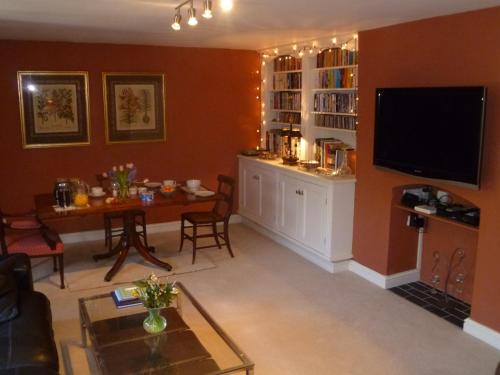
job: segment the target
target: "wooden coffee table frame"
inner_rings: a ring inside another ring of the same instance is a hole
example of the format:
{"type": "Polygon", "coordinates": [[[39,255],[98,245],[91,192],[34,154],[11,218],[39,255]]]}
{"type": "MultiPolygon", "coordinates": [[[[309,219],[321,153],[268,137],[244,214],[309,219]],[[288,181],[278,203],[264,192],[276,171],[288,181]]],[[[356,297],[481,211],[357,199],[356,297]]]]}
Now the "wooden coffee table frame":
{"type": "MultiPolygon", "coordinates": [[[[241,365],[234,366],[211,373],[211,375],[220,374],[227,374],[244,371],[248,375],[253,375],[255,365],[249,358],[234,342],[224,330],[220,327],[203,307],[185,287],[181,282],[177,282],[176,286],[180,291],[177,301],[177,309],[182,316],[182,300],[185,296],[195,308],[217,334],[226,344],[239,359],[241,361],[241,365]]],[[[90,297],[80,298],[79,303],[80,326],[81,330],[82,346],[86,349],[88,346],[87,333],[88,331],[91,343],[91,350],[98,368],[101,372],[103,371],[101,362],[99,359],[99,352],[100,348],[96,338],[96,334],[93,329],[93,325],[86,306],[86,302],[106,298],[111,298],[110,293],[106,293],[90,297]]],[[[164,335],[167,333],[164,332],[156,335],[164,335]]],[[[130,340],[136,339],[131,336],[130,340]]],[[[144,316],[147,314],[144,310],[144,316]]]]}

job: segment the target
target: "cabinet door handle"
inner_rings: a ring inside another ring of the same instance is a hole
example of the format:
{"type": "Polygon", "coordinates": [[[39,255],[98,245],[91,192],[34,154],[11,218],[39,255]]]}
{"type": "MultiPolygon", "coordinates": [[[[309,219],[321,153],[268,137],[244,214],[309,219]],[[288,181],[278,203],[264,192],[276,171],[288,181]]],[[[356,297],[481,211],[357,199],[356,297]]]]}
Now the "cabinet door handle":
{"type": "Polygon", "coordinates": [[[258,180],[259,180],[259,176],[258,175],[254,175],[253,178],[253,179],[258,180]]]}

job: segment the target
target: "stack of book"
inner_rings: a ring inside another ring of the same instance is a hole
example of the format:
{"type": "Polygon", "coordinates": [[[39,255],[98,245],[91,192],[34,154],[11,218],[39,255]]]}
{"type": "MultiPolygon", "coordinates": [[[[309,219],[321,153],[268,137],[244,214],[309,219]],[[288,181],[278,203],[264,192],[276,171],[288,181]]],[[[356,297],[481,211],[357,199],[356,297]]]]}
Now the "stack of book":
{"type": "Polygon", "coordinates": [[[291,110],[300,111],[301,107],[301,92],[277,92],[273,94],[272,103],[272,108],[280,110],[291,110]]]}
{"type": "Polygon", "coordinates": [[[139,298],[134,295],[134,291],[138,288],[134,286],[128,286],[126,287],[121,287],[111,292],[112,297],[117,307],[117,308],[121,308],[143,304],[142,303],[139,298]]]}
{"type": "Polygon", "coordinates": [[[355,114],[357,111],[357,106],[356,93],[353,92],[349,93],[314,93],[314,111],[322,112],[341,113],[350,113],[355,114]]]}
{"type": "Polygon", "coordinates": [[[316,87],[325,89],[328,88],[357,88],[357,68],[339,68],[341,69],[322,70],[318,72],[316,83],[316,87]]]}
{"type": "Polygon", "coordinates": [[[292,56],[287,55],[285,56],[280,56],[274,59],[274,67],[273,67],[275,72],[281,71],[300,70],[302,66],[301,64],[301,60],[300,58],[296,58],[292,56]]]}
{"type": "Polygon", "coordinates": [[[295,73],[276,73],[273,77],[273,89],[278,90],[297,89],[301,89],[301,82],[302,72],[297,72],[295,73]]]}
{"type": "Polygon", "coordinates": [[[346,49],[341,49],[339,46],[334,48],[330,48],[323,51],[317,55],[317,68],[326,67],[337,66],[354,65],[358,63],[358,51],[354,51],[346,49]]]}

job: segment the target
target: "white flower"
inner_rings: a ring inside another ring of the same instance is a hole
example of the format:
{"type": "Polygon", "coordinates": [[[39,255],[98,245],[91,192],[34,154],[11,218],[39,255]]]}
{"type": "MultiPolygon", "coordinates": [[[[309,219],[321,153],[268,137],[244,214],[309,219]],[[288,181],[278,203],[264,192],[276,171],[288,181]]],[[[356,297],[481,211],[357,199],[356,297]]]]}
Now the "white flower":
{"type": "Polygon", "coordinates": [[[133,163],[127,163],[126,166],[126,168],[131,169],[133,169],[134,165],[133,163]]]}
{"type": "Polygon", "coordinates": [[[123,171],[124,169],[123,165],[120,165],[119,167],[119,171],[123,171]]]}

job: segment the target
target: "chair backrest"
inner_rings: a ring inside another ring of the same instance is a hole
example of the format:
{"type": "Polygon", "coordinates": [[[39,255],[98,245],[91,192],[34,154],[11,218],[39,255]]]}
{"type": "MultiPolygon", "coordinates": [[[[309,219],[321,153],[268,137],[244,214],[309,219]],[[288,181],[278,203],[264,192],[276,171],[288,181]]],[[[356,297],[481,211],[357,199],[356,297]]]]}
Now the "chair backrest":
{"type": "Polygon", "coordinates": [[[233,206],[234,192],[235,182],[233,178],[228,176],[220,175],[217,177],[218,185],[217,194],[222,196],[222,199],[216,201],[213,210],[214,213],[221,216],[226,220],[228,220],[232,213],[233,206]]]}
{"type": "Polygon", "coordinates": [[[7,247],[5,239],[4,219],[4,217],[2,212],[0,209],[0,246],[2,254],[5,255],[7,254],[7,247]]]}

